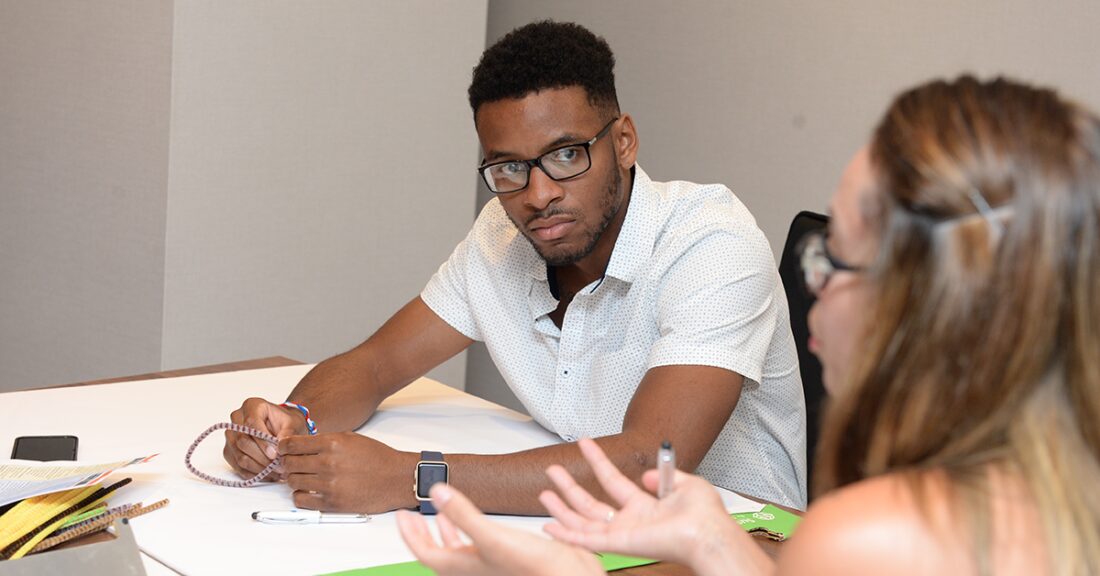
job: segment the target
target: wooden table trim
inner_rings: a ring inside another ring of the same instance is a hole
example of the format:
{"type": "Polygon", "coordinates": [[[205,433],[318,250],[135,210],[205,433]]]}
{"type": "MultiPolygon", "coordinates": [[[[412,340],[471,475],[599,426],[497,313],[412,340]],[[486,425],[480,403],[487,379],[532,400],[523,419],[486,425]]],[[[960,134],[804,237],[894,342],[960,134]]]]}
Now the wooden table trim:
{"type": "Polygon", "coordinates": [[[129,376],[79,382],[75,383],[47,386],[34,389],[60,388],[157,379],[245,370],[290,366],[304,364],[303,362],[281,356],[271,356],[262,358],[165,371],[129,376]]]}

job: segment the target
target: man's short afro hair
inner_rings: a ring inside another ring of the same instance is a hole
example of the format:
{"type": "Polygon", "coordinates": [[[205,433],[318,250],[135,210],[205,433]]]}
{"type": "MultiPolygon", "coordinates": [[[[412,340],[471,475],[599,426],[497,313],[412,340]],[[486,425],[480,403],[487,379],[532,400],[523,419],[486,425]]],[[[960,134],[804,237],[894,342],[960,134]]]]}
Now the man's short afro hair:
{"type": "Polygon", "coordinates": [[[485,51],[474,71],[468,94],[471,107],[475,116],[482,104],[507,99],[520,99],[531,93],[547,89],[581,86],[585,88],[590,104],[617,113],[618,105],[614,79],[614,56],[606,41],[578,24],[546,20],[532,23],[513,30],[485,51]]]}

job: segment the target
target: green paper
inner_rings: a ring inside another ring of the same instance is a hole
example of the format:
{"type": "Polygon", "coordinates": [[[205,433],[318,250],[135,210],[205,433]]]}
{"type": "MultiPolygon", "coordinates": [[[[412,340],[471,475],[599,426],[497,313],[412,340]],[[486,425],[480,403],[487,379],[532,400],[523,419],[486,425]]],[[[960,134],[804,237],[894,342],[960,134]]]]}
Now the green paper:
{"type": "Polygon", "coordinates": [[[413,561],[411,562],[398,563],[368,568],[355,569],[327,574],[323,576],[434,576],[435,573],[418,562],[413,561]]]}
{"type": "Polygon", "coordinates": [[[599,553],[597,555],[605,571],[612,571],[657,563],[656,560],[605,553],[599,553]]]}
{"type": "Polygon", "coordinates": [[[732,518],[736,521],[747,531],[766,530],[771,533],[781,536],[784,541],[791,536],[801,520],[801,517],[769,504],[758,512],[748,512],[731,514],[732,518]]]}
{"type": "MultiPolygon", "coordinates": [[[[433,576],[435,573],[418,562],[412,561],[368,568],[356,569],[327,574],[323,576],[433,576]]],[[[646,565],[655,563],[655,560],[610,554],[596,554],[605,571],[611,571],[646,565]]]]}

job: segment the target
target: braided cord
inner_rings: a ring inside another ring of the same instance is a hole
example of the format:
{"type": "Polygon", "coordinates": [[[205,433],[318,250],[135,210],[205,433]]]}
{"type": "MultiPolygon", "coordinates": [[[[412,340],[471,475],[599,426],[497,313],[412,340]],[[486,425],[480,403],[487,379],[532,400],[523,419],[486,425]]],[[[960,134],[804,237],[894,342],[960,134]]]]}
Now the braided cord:
{"type": "Polygon", "coordinates": [[[186,452],[185,465],[191,473],[214,484],[229,487],[251,487],[257,484],[265,477],[272,473],[280,463],[280,458],[273,459],[266,467],[253,477],[242,481],[227,480],[207,474],[197,469],[191,462],[192,455],[202,441],[213,432],[224,429],[252,436],[273,444],[278,444],[278,438],[264,432],[245,426],[233,423],[218,423],[211,426],[198,436],[186,452]]]}

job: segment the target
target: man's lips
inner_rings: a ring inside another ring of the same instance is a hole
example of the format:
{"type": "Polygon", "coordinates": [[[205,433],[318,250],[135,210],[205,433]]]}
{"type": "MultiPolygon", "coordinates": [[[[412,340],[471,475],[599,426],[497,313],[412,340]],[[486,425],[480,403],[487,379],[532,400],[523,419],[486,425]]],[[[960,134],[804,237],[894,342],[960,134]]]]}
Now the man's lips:
{"type": "Polygon", "coordinates": [[[536,219],[528,224],[528,229],[530,233],[539,239],[545,241],[551,241],[559,239],[568,233],[570,229],[574,226],[575,220],[569,217],[550,217],[552,218],[536,219]]]}

